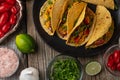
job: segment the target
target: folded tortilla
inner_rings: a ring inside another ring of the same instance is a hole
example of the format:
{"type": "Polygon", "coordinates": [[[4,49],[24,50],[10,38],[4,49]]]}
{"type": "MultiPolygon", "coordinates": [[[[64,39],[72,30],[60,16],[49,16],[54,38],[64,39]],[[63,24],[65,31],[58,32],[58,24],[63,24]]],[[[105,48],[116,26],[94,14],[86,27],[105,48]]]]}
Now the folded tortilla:
{"type": "Polygon", "coordinates": [[[108,32],[110,27],[111,27],[112,22],[112,18],[110,12],[103,6],[98,5],[96,9],[96,20],[94,26],[95,27],[93,32],[91,36],[86,45],[86,46],[90,46],[91,45],[96,41],[103,36],[108,32]]]}
{"type": "Polygon", "coordinates": [[[52,34],[53,36],[55,32],[62,17],[64,8],[65,8],[68,3],[69,0],[47,0],[43,5],[40,10],[40,20],[42,27],[48,34],[52,36],[52,34]]]}
{"type": "Polygon", "coordinates": [[[87,4],[83,2],[78,3],[80,2],[73,2],[73,6],[72,3],[68,4],[66,8],[65,10],[64,8],[64,13],[61,20],[57,30],[57,33],[59,37],[65,40],[67,40],[68,36],[68,35],[71,31],[75,25],[75,24],[77,21],[83,10],[86,5],[87,7],[87,4]]]}
{"type": "Polygon", "coordinates": [[[88,40],[92,33],[93,32],[95,19],[93,18],[96,18],[94,13],[90,8],[86,7],[85,7],[83,11],[78,20],[78,21],[73,29],[70,34],[66,43],[68,45],[77,47],[80,46],[84,45],[88,40]]]}
{"type": "Polygon", "coordinates": [[[47,1],[46,1],[41,8],[40,11],[39,19],[42,27],[45,31],[47,33],[51,36],[54,34],[52,25],[51,24],[51,14],[53,6],[53,3],[55,2],[47,1]]]}
{"type": "Polygon", "coordinates": [[[102,5],[106,7],[114,10],[115,6],[114,0],[82,0],[82,1],[90,3],[97,5],[102,5]]]}
{"type": "Polygon", "coordinates": [[[86,47],[87,48],[95,48],[103,45],[107,43],[111,38],[114,32],[114,21],[112,21],[112,24],[109,29],[107,33],[105,34],[103,35],[105,36],[103,36],[97,40],[92,44],[91,45],[86,47]]]}
{"type": "Polygon", "coordinates": [[[59,23],[62,18],[62,16],[64,13],[64,9],[67,7],[69,0],[57,0],[53,6],[53,7],[52,11],[53,9],[52,13],[51,24],[53,28],[54,33],[55,31],[58,27],[59,23]]]}

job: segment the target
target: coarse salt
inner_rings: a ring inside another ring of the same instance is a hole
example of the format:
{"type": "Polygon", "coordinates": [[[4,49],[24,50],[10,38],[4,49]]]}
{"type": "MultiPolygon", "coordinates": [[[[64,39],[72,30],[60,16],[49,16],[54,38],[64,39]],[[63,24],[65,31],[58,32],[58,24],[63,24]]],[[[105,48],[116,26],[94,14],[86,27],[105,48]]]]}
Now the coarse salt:
{"type": "Polygon", "coordinates": [[[11,76],[17,69],[19,64],[19,60],[18,57],[14,51],[8,48],[4,47],[2,48],[1,46],[0,51],[0,78],[3,78],[11,76]]]}

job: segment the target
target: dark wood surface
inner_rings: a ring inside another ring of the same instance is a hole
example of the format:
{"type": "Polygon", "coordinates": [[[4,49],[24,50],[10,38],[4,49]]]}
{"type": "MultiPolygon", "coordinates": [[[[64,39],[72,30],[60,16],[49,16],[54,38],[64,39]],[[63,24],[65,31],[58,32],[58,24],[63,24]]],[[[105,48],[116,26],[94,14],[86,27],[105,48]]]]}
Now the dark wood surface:
{"type": "MultiPolygon", "coordinates": [[[[19,76],[21,71],[25,68],[30,67],[34,67],[38,69],[40,73],[40,80],[47,80],[46,75],[46,68],[49,63],[55,56],[61,54],[57,52],[49,47],[41,38],[37,32],[34,25],[33,20],[32,14],[33,0],[30,0],[26,2],[27,19],[27,20],[23,19],[21,22],[20,26],[19,27],[16,32],[11,35],[1,44],[0,45],[3,45],[8,46],[12,48],[19,54],[20,60],[20,64],[19,68],[16,73],[12,76],[8,78],[4,79],[0,79],[1,80],[19,80],[19,76]],[[37,44],[38,48],[36,52],[32,54],[24,55],[20,52],[19,51],[16,47],[15,43],[15,39],[16,35],[20,34],[18,33],[27,33],[31,35],[35,40],[37,44]],[[27,21],[27,26],[25,23],[27,21]]],[[[88,62],[92,60],[96,60],[101,63],[102,67],[102,69],[101,73],[95,76],[89,76],[84,72],[83,80],[120,80],[120,78],[116,76],[111,75],[104,67],[103,60],[103,53],[100,53],[102,54],[93,57],[87,58],[78,58],[79,60],[82,64],[85,69],[85,66],[88,62]]],[[[23,2],[25,5],[24,1],[23,2]]]]}

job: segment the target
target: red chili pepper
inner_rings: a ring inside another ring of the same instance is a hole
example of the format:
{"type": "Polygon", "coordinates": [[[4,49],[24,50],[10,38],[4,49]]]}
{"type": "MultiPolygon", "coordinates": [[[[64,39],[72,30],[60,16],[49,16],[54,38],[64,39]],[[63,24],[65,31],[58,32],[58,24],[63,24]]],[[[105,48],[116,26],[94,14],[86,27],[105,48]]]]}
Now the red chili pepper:
{"type": "Polygon", "coordinates": [[[10,29],[11,26],[9,22],[7,23],[2,27],[2,31],[5,33],[7,33],[10,29]]]}
{"type": "Polygon", "coordinates": [[[8,13],[7,12],[3,13],[0,17],[0,27],[1,27],[7,22],[9,17],[8,18],[8,13]]]}
{"type": "Polygon", "coordinates": [[[14,25],[16,22],[17,18],[15,14],[12,14],[10,17],[10,24],[14,25]]]}
{"type": "Polygon", "coordinates": [[[17,9],[14,5],[11,9],[11,11],[14,15],[15,14],[17,13],[17,9]]]}
{"type": "Polygon", "coordinates": [[[8,2],[10,4],[14,5],[16,1],[17,0],[6,0],[6,2],[8,2]]]}
{"type": "Polygon", "coordinates": [[[0,7],[0,13],[6,12],[6,11],[10,10],[10,9],[12,6],[6,2],[5,2],[1,4],[0,7]]]}

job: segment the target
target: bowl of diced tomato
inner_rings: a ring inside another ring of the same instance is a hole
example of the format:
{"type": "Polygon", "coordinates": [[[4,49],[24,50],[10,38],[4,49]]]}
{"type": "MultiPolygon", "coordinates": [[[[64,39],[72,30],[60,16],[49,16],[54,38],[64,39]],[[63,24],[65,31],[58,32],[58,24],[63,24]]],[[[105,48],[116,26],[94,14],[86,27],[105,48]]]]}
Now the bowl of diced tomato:
{"type": "Polygon", "coordinates": [[[107,49],[103,57],[104,62],[105,66],[105,67],[108,71],[114,75],[119,76],[120,76],[120,45],[116,44],[117,45],[113,45],[107,49]]]}
{"type": "Polygon", "coordinates": [[[20,1],[18,0],[0,0],[0,43],[8,36],[15,31],[18,26],[19,23],[22,16],[22,6],[20,1]]]}

